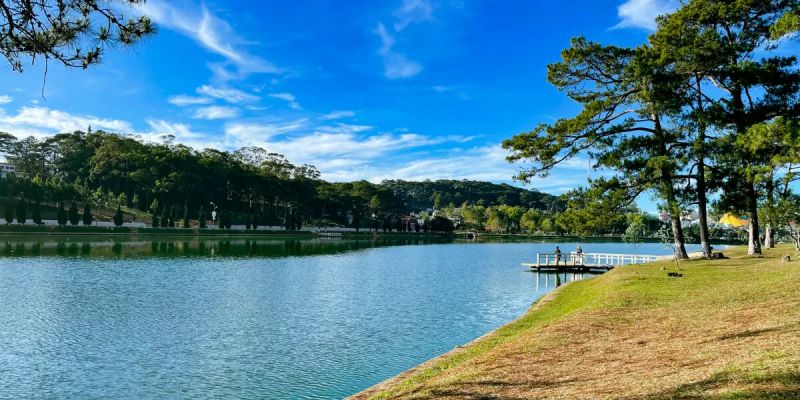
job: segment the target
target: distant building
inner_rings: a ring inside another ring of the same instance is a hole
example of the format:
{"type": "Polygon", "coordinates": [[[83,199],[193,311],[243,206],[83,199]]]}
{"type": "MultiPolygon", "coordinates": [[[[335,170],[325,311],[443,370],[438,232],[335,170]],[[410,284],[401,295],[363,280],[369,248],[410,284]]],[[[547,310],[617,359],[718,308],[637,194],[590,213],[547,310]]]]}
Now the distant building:
{"type": "Polygon", "coordinates": [[[6,176],[6,175],[15,173],[15,169],[14,165],[6,163],[0,162],[0,176],[6,176]]]}

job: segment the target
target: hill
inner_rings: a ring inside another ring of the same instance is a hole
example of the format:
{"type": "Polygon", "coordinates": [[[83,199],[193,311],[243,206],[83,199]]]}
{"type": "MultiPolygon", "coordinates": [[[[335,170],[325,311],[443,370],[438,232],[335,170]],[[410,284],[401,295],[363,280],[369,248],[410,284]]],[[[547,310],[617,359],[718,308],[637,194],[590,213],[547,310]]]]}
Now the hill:
{"type": "Polygon", "coordinates": [[[558,197],[532,189],[526,189],[502,183],[498,184],[488,182],[465,180],[408,181],[398,180],[387,180],[378,185],[392,191],[395,197],[402,202],[406,209],[417,211],[432,208],[445,207],[452,204],[457,207],[465,202],[487,206],[509,205],[544,210],[550,209],[560,201],[558,197]]]}

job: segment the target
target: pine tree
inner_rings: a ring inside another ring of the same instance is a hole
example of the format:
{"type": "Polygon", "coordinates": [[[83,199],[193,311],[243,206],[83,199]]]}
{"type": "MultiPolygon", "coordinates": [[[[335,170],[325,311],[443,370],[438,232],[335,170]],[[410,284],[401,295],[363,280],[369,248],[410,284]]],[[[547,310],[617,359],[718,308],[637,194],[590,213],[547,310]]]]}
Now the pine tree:
{"type": "Polygon", "coordinates": [[[27,221],[27,205],[25,201],[24,200],[20,200],[17,206],[16,212],[17,220],[18,223],[23,224],[27,221]]]}
{"type": "Polygon", "coordinates": [[[69,221],[72,226],[77,226],[80,220],[80,218],[77,207],[74,201],[73,201],[69,210],[69,221]]]}
{"type": "Polygon", "coordinates": [[[64,203],[63,202],[59,202],[59,208],[57,216],[57,219],[58,225],[63,227],[67,224],[68,218],[67,213],[64,207],[64,203]]]}
{"type": "Polygon", "coordinates": [[[4,218],[6,222],[6,224],[10,224],[13,222],[14,216],[14,209],[10,201],[8,201],[5,205],[4,214],[4,218]]]}
{"type": "Polygon", "coordinates": [[[203,207],[201,205],[199,212],[198,218],[199,226],[202,229],[207,227],[206,216],[205,212],[203,207]]]}
{"type": "Polygon", "coordinates": [[[41,203],[37,202],[33,204],[32,213],[32,219],[35,224],[40,225],[44,222],[42,221],[41,208],[41,203]]]}
{"type": "Polygon", "coordinates": [[[90,204],[87,202],[84,207],[83,214],[83,224],[86,226],[90,226],[93,222],[93,217],[90,204]]]}
{"type": "Polygon", "coordinates": [[[190,226],[190,222],[188,205],[184,207],[183,219],[182,224],[183,228],[189,228],[190,226]]]}
{"type": "Polygon", "coordinates": [[[161,223],[161,227],[164,228],[170,227],[168,213],[166,206],[162,209],[162,213],[160,219],[161,223]]]}
{"type": "Polygon", "coordinates": [[[118,205],[118,207],[115,214],[113,218],[114,226],[118,227],[122,226],[123,222],[123,215],[120,207],[118,205]]]}

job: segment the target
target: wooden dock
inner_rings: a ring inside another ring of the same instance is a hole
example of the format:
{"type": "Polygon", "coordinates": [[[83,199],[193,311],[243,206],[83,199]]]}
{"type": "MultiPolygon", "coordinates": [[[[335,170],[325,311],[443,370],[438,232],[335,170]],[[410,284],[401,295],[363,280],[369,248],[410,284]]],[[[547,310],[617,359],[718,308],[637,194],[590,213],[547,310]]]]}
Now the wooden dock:
{"type": "Polygon", "coordinates": [[[536,263],[522,263],[522,265],[537,271],[548,272],[604,272],[619,266],[646,263],[657,261],[673,259],[671,256],[662,256],[630,254],[590,253],[578,254],[574,252],[560,255],[549,253],[537,253],[536,259],[536,263]]]}

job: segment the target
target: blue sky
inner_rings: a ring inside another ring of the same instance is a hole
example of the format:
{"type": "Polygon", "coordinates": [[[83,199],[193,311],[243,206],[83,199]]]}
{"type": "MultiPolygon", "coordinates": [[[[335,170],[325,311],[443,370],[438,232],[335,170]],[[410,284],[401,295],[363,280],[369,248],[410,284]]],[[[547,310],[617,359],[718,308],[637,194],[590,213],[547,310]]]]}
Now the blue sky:
{"type": "MultiPolygon", "coordinates": [[[[506,163],[500,141],[537,125],[576,112],[576,106],[546,83],[546,64],[559,60],[559,52],[578,34],[608,44],[635,45],[646,40],[657,15],[676,7],[673,0],[581,0],[558,2],[527,0],[487,1],[455,0],[336,1],[332,0],[280,1],[150,0],[140,10],[159,24],[159,34],[134,47],[109,49],[102,64],[88,71],[73,71],[51,64],[42,96],[44,72],[40,65],[29,66],[21,76],[4,64],[0,84],[0,130],[20,136],[45,136],[87,127],[137,135],[154,142],[167,133],[187,145],[231,150],[243,146],[259,146],[286,155],[291,162],[316,164],[326,180],[354,180],[466,178],[508,183],[519,166],[506,163]]],[[[585,183],[590,174],[589,161],[579,159],[562,166],[546,179],[533,182],[533,188],[558,194],[585,183]]],[[[644,198],[642,205],[652,209],[652,202],[644,198]]]]}

